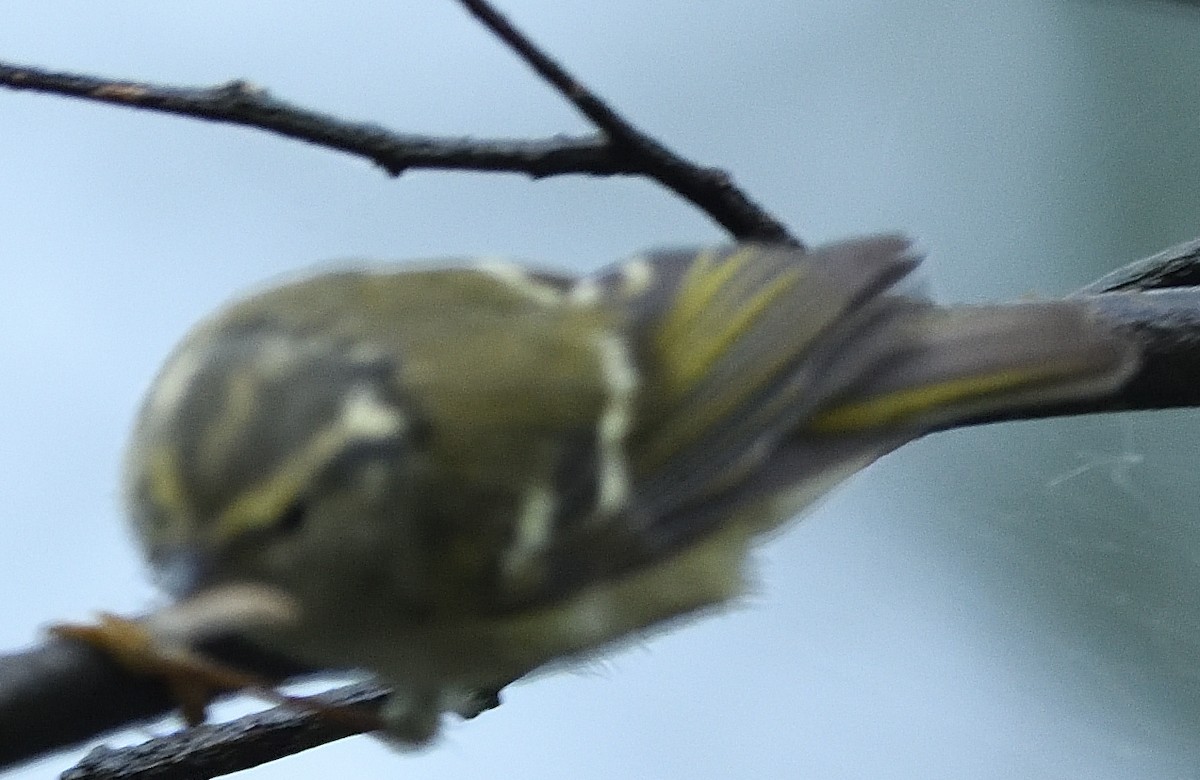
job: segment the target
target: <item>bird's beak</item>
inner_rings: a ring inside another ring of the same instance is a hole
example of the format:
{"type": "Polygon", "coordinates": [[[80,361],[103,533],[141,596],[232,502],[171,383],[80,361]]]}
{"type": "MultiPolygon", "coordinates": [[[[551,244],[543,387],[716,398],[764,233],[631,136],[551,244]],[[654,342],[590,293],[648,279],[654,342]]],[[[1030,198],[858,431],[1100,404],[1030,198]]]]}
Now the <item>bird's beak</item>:
{"type": "Polygon", "coordinates": [[[155,580],[157,585],[177,600],[183,600],[200,592],[211,582],[214,569],[210,555],[193,547],[173,546],[168,548],[156,550],[151,553],[150,558],[155,574],[155,580]]]}

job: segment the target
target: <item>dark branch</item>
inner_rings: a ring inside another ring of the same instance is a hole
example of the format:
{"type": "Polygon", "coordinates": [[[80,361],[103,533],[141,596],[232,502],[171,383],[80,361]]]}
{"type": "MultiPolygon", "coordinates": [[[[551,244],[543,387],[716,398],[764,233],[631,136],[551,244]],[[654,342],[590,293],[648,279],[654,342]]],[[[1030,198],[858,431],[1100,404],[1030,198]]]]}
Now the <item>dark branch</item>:
{"type": "Polygon", "coordinates": [[[754,202],[734,184],[728,174],[722,170],[700,166],[678,155],[630,122],[542,50],[485,0],[460,0],[462,5],[599,129],[612,143],[622,156],[634,161],[639,170],[699,207],[737,239],[785,243],[800,246],[801,242],[789,233],[786,227],[754,202]]]}
{"type": "MultiPolygon", "coordinates": [[[[62,780],[132,780],[136,778],[210,778],[250,768],[355,734],[355,730],[330,719],[315,717],[288,707],[276,707],[225,723],[204,725],[170,734],[133,747],[116,749],[97,747],[76,765],[61,775],[62,780]]],[[[376,710],[387,697],[386,689],[364,684],[340,688],[322,695],[321,699],[328,705],[376,710]]]]}
{"type": "MultiPolygon", "coordinates": [[[[1200,287],[1182,287],[1177,289],[1105,294],[1093,299],[1101,311],[1119,326],[1132,332],[1142,346],[1142,364],[1134,377],[1100,411],[1186,408],[1200,406],[1200,287]]],[[[1067,413],[1091,413],[1091,409],[1082,406],[1063,410],[1067,413]]]]}
{"type": "Polygon", "coordinates": [[[779,223],[754,203],[719,171],[690,164],[655,143],[655,150],[614,141],[606,134],[533,140],[452,138],[394,132],[373,123],[350,122],[277,99],[261,88],[241,80],[210,88],[190,88],[106,79],[82,74],[55,72],[0,62],[0,85],[16,90],[32,91],[258,129],[368,159],[395,177],[411,169],[426,169],[516,173],[538,178],[571,174],[643,176],[655,180],[688,200],[741,240],[788,240],[779,223]]]}
{"type": "Polygon", "coordinates": [[[644,134],[610,107],[607,103],[580,82],[516,28],[497,10],[483,0],[460,0],[461,4],[486,27],[532,68],[541,78],[550,84],[599,129],[610,138],[619,143],[635,147],[649,140],[644,134]]]}
{"type": "MultiPolygon", "coordinates": [[[[164,717],[176,707],[168,689],[157,679],[130,673],[105,654],[85,644],[53,638],[37,648],[0,657],[0,769],[54,750],[69,747],[118,729],[164,717]]],[[[266,678],[279,680],[305,674],[307,670],[290,662],[264,653],[237,640],[226,640],[205,646],[204,654],[236,668],[252,669],[266,678]]]]}
{"type": "Polygon", "coordinates": [[[52,750],[70,746],[127,724],[146,721],[166,714],[171,708],[169,696],[164,686],[145,678],[134,679],[105,655],[73,643],[55,639],[33,649],[0,657],[0,732],[5,736],[0,742],[0,768],[52,750]]]}
{"type": "Polygon", "coordinates": [[[349,122],[324,113],[308,110],[274,98],[267,91],[240,80],[212,88],[184,88],[146,83],[114,81],[81,74],[52,72],[0,63],[0,85],[19,90],[35,91],[258,129],[369,159],[393,176],[415,168],[523,173],[536,178],[567,174],[632,175],[640,173],[631,160],[622,160],[601,135],[530,140],[488,140],[434,137],[393,132],[374,124],[349,122]]]}
{"type": "Polygon", "coordinates": [[[1076,295],[1091,295],[1109,292],[1187,287],[1200,285],[1200,239],[1194,239],[1174,246],[1145,259],[1127,265],[1108,274],[1079,291],[1076,295]]]}
{"type": "Polygon", "coordinates": [[[1143,362],[1138,372],[1112,401],[1129,409],[1148,410],[1200,406],[1200,309],[1195,305],[1200,293],[1200,239],[1193,239],[1116,270],[1079,291],[1076,296],[1092,296],[1103,313],[1138,338],[1143,350],[1143,362]]]}

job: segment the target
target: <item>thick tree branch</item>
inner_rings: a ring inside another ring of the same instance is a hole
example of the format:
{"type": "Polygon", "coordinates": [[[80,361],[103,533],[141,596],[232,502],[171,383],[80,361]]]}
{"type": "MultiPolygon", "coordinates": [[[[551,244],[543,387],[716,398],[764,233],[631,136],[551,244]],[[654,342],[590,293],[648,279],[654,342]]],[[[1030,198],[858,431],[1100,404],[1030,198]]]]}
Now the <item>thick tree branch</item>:
{"type": "Polygon", "coordinates": [[[1193,239],[1166,249],[1152,256],[1117,269],[1078,291],[1077,295],[1092,295],[1111,292],[1200,286],[1200,239],[1193,239]]]}
{"type": "MultiPolygon", "coordinates": [[[[155,678],[132,674],[104,653],[88,645],[56,638],[29,650],[0,656],[0,768],[91,739],[98,735],[138,723],[154,720],[168,715],[176,706],[167,688],[155,678]]],[[[233,667],[253,670],[266,678],[278,680],[302,675],[308,671],[293,663],[264,653],[238,640],[222,640],[203,647],[204,654],[233,667]]]]}
{"type": "Polygon", "coordinates": [[[1058,412],[1071,414],[1126,410],[1151,410],[1200,406],[1200,286],[1138,292],[1126,292],[1106,294],[1093,299],[1100,311],[1117,324],[1133,333],[1142,346],[1142,363],[1138,371],[1119,393],[1092,409],[1085,405],[1063,408],[1058,412]]]}

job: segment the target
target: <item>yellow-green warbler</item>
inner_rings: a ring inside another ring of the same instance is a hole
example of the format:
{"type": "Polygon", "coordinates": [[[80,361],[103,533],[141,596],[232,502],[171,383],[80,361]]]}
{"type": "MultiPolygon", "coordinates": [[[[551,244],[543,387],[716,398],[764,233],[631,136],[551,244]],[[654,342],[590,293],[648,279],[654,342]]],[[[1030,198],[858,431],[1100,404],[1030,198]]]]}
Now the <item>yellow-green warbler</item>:
{"type": "Polygon", "coordinates": [[[442,712],[478,710],[479,697],[552,662],[583,658],[648,627],[733,598],[742,591],[749,545],[851,474],[904,442],[965,417],[1112,391],[1135,367],[1136,348],[1079,301],[940,307],[894,288],[919,262],[903,238],[882,235],[804,251],[765,245],[650,253],[591,276],[572,277],[493,262],[433,264],[328,273],[270,289],[230,305],[196,328],[172,355],[148,393],[129,447],[126,471],[127,506],[146,554],[169,591],[185,605],[215,593],[266,593],[287,609],[217,599],[206,606],[214,625],[235,625],[255,644],[314,667],[367,669],[395,688],[386,719],[397,739],[415,745],[435,736],[442,712]]]}

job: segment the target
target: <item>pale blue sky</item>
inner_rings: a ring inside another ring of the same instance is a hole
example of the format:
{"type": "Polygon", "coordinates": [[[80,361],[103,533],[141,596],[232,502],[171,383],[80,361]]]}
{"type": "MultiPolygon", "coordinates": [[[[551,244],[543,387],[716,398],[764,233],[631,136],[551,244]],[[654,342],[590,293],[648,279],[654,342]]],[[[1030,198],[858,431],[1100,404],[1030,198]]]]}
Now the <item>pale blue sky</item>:
{"type": "MultiPolygon", "coordinates": [[[[763,551],[760,586],[741,608],[644,641],[580,673],[556,673],[512,689],[503,708],[451,729],[438,748],[404,757],[359,737],[250,772],[261,780],[351,771],[359,777],[684,778],[1187,778],[1200,761],[1200,689],[1195,682],[1200,629],[1192,413],[1169,413],[1002,426],[943,435],[907,447],[859,477],[763,551]]],[[[1161,2],[726,0],[507,0],[501,7],[603,94],[685,154],[726,168],[809,241],[879,230],[905,229],[932,253],[926,274],[939,297],[963,301],[1066,292],[1119,264],[1197,234],[1195,185],[1200,175],[1200,12],[1161,2]]],[[[8,533],[0,576],[0,648],[27,645],[47,621],[147,608],[155,598],[123,526],[115,488],[122,441],[145,383],[188,325],[235,293],[284,273],[342,258],[396,259],[486,252],[587,269],[646,247],[721,240],[721,233],[689,207],[641,181],[414,173],[392,181],[358,160],[251,131],[0,91],[0,432],[0,525],[8,533]]],[[[537,137],[587,126],[448,0],[337,3],[6,0],[0,59],[123,77],[205,85],[245,77],[293,101],[404,131],[537,137]]],[[[45,777],[73,762],[64,754],[11,777],[45,777]]]]}

